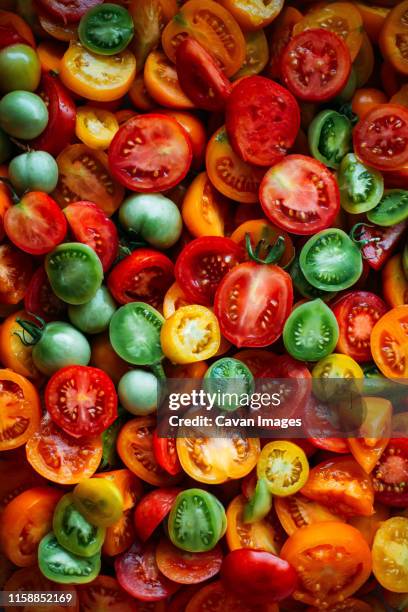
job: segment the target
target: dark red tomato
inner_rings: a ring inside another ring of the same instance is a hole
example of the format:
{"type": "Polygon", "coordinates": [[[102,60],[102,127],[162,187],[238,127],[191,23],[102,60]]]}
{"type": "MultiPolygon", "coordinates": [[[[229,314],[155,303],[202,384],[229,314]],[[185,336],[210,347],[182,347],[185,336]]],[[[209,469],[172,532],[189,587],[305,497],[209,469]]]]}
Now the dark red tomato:
{"type": "Polygon", "coordinates": [[[149,543],[142,546],[136,541],[129,550],[116,558],[115,563],[115,569],[118,581],[122,588],[128,592],[133,597],[139,600],[146,601],[160,601],[166,599],[174,593],[180,586],[162,575],[157,567],[154,543],[149,543]]]}
{"type": "Polygon", "coordinates": [[[21,250],[33,255],[42,255],[51,251],[64,240],[67,229],[67,223],[65,217],[57,203],[48,195],[43,192],[29,192],[21,198],[19,202],[7,210],[4,219],[4,225],[5,231],[10,240],[21,250]]]}
{"type": "MultiPolygon", "coordinates": [[[[279,393],[280,401],[280,405],[272,408],[274,418],[295,417],[302,418],[304,406],[310,396],[312,389],[312,377],[306,365],[288,355],[276,356],[271,356],[270,363],[265,365],[266,367],[258,374],[259,392],[266,392],[270,394],[279,393]]],[[[268,408],[264,416],[268,418],[272,416],[270,407],[268,408]]]]}
{"type": "Polygon", "coordinates": [[[369,165],[380,170],[392,170],[402,166],[408,162],[408,109],[404,106],[393,104],[381,104],[369,111],[357,124],[353,132],[353,142],[356,155],[369,165]]]}
{"type": "Polygon", "coordinates": [[[178,456],[176,446],[176,442],[174,438],[162,438],[158,436],[157,429],[153,435],[153,450],[156,461],[165,471],[174,476],[180,473],[182,469],[178,456]]]}
{"type": "Polygon", "coordinates": [[[274,265],[266,265],[248,262],[239,265],[228,272],[219,285],[215,297],[214,310],[219,322],[222,334],[232,343],[239,347],[259,347],[271,345],[282,333],[284,324],[291,311],[293,303],[293,289],[291,277],[282,269],[274,265]]]}
{"type": "Polygon", "coordinates": [[[322,401],[310,395],[308,402],[305,405],[303,423],[308,440],[314,447],[332,452],[345,454],[350,452],[346,438],[338,437],[340,425],[336,420],[337,416],[336,408],[332,408],[322,401]]]}
{"type": "Polygon", "coordinates": [[[198,108],[210,111],[219,111],[223,109],[232,89],[232,85],[223,72],[211,54],[197,41],[191,37],[188,37],[177,46],[176,59],[176,66],[179,83],[184,92],[194,104],[198,108]]]}
{"type": "Polygon", "coordinates": [[[246,162],[261,166],[270,166],[282,159],[293,145],[300,126],[300,112],[297,102],[290,92],[280,85],[269,79],[259,76],[250,76],[242,79],[235,85],[231,94],[228,99],[226,110],[226,129],[232,145],[237,154],[246,162]]]}
{"type": "Polygon", "coordinates": [[[70,22],[78,22],[85,13],[90,9],[102,3],[104,0],[71,0],[68,2],[65,0],[38,0],[39,5],[49,14],[55,18],[61,20],[65,23],[70,22]]]}
{"type": "Polygon", "coordinates": [[[46,273],[44,267],[42,266],[36,270],[32,277],[25,294],[24,299],[24,308],[26,312],[34,314],[40,317],[46,321],[58,320],[64,317],[67,307],[66,303],[60,300],[53,292],[46,273]]]}
{"type": "Polygon", "coordinates": [[[158,488],[146,494],[136,507],[134,517],[134,521],[137,535],[142,541],[146,541],[167,515],[170,511],[173,504],[177,496],[181,490],[176,488],[158,488]]]}
{"type": "Polygon", "coordinates": [[[166,291],[174,281],[173,270],[173,264],[167,256],[160,252],[150,249],[137,249],[118,263],[110,272],[107,283],[109,289],[116,301],[122,304],[137,301],[145,302],[156,308],[160,308],[166,291]]]}
{"type": "Polygon", "coordinates": [[[376,271],[380,270],[392,255],[405,232],[408,222],[404,221],[395,225],[388,227],[382,227],[369,224],[362,224],[355,235],[358,242],[360,244],[363,257],[370,267],[376,271]]]}
{"type": "Polygon", "coordinates": [[[370,346],[370,340],[371,332],[376,322],[384,315],[388,308],[385,302],[375,294],[367,291],[354,291],[344,295],[331,306],[337,320],[339,327],[339,338],[336,350],[350,356],[358,362],[370,361],[372,357],[370,346]]]}
{"type": "Polygon", "coordinates": [[[11,244],[4,243],[0,245],[0,304],[17,304],[23,299],[32,275],[33,262],[30,256],[24,253],[11,244]]]}
{"type": "Polygon", "coordinates": [[[194,553],[187,552],[176,547],[167,539],[162,538],[159,543],[156,550],[156,560],[159,570],[169,579],[180,584],[194,584],[202,582],[211,578],[217,574],[221,567],[223,556],[221,548],[218,544],[212,550],[204,552],[194,553]]]}
{"type": "Polygon", "coordinates": [[[268,170],[264,177],[260,186],[259,196],[262,207],[267,217],[277,226],[289,232],[302,235],[311,235],[331,226],[340,208],[340,196],[337,182],[330,170],[319,161],[307,156],[294,154],[286,157],[280,162],[268,170]]]}
{"type": "Polygon", "coordinates": [[[166,612],[185,612],[187,605],[195,594],[202,588],[202,584],[196,585],[190,585],[182,587],[171,599],[167,605],[166,612]]]}
{"type": "Polygon", "coordinates": [[[81,201],[70,204],[63,209],[66,216],[71,230],[77,241],[87,244],[96,252],[100,259],[105,273],[111,267],[118,253],[119,242],[117,229],[114,223],[109,219],[101,208],[92,202],[86,201],[81,201]]]}
{"type": "Polygon", "coordinates": [[[108,375],[102,370],[92,367],[75,365],[66,367],[59,370],[50,378],[45,391],[45,403],[52,420],[69,435],[76,438],[100,434],[111,425],[117,416],[117,397],[115,387],[108,375]]]}
{"type": "Polygon", "coordinates": [[[384,171],[383,174],[385,188],[393,189],[392,188],[408,189],[408,164],[406,164],[400,168],[395,168],[394,170],[384,171]]]}
{"type": "Polygon", "coordinates": [[[37,150],[45,151],[56,157],[75,137],[76,113],[76,106],[71,96],[66,88],[62,85],[57,76],[53,73],[43,72],[39,88],[36,93],[41,96],[47,106],[49,117],[47,125],[43,132],[35,139],[30,141],[30,147],[37,150]]]}
{"type": "Polygon", "coordinates": [[[192,161],[192,148],[191,141],[187,133],[177,120],[169,116],[158,114],[147,114],[134,117],[121,126],[113,139],[109,148],[109,166],[114,177],[124,186],[134,191],[143,192],[159,192],[167,190],[179,183],[186,176],[192,161]]]}
{"type": "Polygon", "coordinates": [[[11,45],[18,44],[25,44],[31,46],[31,43],[21,36],[13,25],[10,23],[6,25],[0,25],[0,50],[11,45]]]}
{"type": "Polygon", "coordinates": [[[221,569],[221,577],[225,587],[239,597],[251,603],[266,604],[280,601],[290,596],[297,586],[297,575],[294,569],[288,562],[269,552],[259,550],[243,549],[238,549],[229,552],[223,561],[221,569]]]}
{"type": "Polygon", "coordinates": [[[328,30],[317,28],[303,31],[291,39],[283,52],[281,62],[281,71],[284,82],[296,97],[304,101],[317,102],[325,101],[337,95],[346,84],[350,74],[351,66],[351,59],[349,51],[346,45],[338,35],[328,30]]]}
{"type": "Polygon", "coordinates": [[[213,236],[204,236],[191,241],[185,246],[178,257],[175,267],[176,280],[183,291],[192,302],[208,306],[213,304],[215,293],[219,284],[224,276],[244,259],[244,253],[242,248],[229,238],[213,236]]]}
{"type": "Polygon", "coordinates": [[[401,438],[391,440],[381,456],[373,472],[373,483],[376,500],[386,505],[404,508],[408,506],[408,438],[401,438]]]}

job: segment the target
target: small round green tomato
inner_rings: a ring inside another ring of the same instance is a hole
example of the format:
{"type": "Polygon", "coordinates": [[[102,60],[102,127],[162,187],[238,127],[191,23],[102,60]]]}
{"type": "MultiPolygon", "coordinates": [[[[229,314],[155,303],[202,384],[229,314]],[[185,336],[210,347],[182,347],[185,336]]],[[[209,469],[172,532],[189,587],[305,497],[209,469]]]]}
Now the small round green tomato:
{"type": "Polygon", "coordinates": [[[65,322],[55,321],[47,324],[40,338],[33,348],[32,354],[33,362],[40,371],[49,377],[61,368],[71,365],[88,365],[91,355],[91,351],[89,343],[85,336],[71,325],[65,322]]]}
{"type": "Polygon", "coordinates": [[[123,498],[121,493],[118,488],[114,483],[107,479],[94,478],[82,481],[74,488],[73,495],[74,504],[91,524],[101,527],[108,527],[114,524],[121,518],[123,511],[123,498]]]}
{"type": "Polygon", "coordinates": [[[35,94],[26,91],[16,90],[5,95],[0,102],[0,127],[9,135],[18,138],[28,140],[34,139],[41,134],[47,125],[48,121],[48,109],[41,97],[35,94]]]}
{"type": "Polygon", "coordinates": [[[78,305],[70,305],[68,309],[69,318],[73,325],[86,334],[94,334],[99,333],[107,329],[113,315],[117,308],[116,304],[108,290],[105,286],[101,286],[91,300],[86,303],[78,305]]]}
{"type": "Polygon", "coordinates": [[[12,151],[12,146],[10,141],[6,133],[1,129],[0,130],[0,164],[4,163],[6,161],[11,157],[12,151]]]}
{"type": "Polygon", "coordinates": [[[103,271],[101,261],[92,248],[87,245],[80,243],[64,243],[57,246],[51,253],[47,254],[45,265],[46,272],[53,291],[59,298],[69,304],[84,304],[90,301],[94,296],[102,283],[103,277],[103,271]]]}
{"type": "Polygon", "coordinates": [[[165,249],[170,247],[175,244],[181,235],[182,227],[182,220],[180,212],[178,208],[173,201],[159,194],[139,194],[132,195],[125,200],[119,210],[119,218],[120,222],[126,231],[138,234],[142,238],[147,242],[153,246],[160,249],[165,249]]]}
{"type": "Polygon", "coordinates": [[[24,44],[15,44],[3,48],[0,52],[0,89],[4,94],[16,90],[22,90],[32,92],[36,90],[39,84],[41,75],[41,65],[37,53],[31,46],[24,44]]]}
{"type": "Polygon", "coordinates": [[[55,509],[53,519],[53,530],[60,545],[71,553],[85,557],[91,557],[100,551],[105,537],[105,529],[101,527],[97,527],[93,525],[79,512],[75,506],[72,494],[66,494],[59,501],[55,509]]]}
{"type": "Polygon", "coordinates": [[[17,156],[13,158],[9,165],[9,178],[16,191],[21,194],[27,191],[41,191],[47,193],[51,193],[56,187],[58,180],[58,166],[54,158],[48,153],[44,151],[32,151],[17,156]]]}
{"type": "Polygon", "coordinates": [[[61,546],[58,541],[53,532],[51,532],[44,537],[40,542],[38,550],[38,562],[40,571],[44,576],[52,581],[63,584],[81,584],[93,581],[100,572],[101,564],[101,558],[99,553],[89,557],[79,556],[70,552],[61,546]]]}
{"type": "Polygon", "coordinates": [[[149,372],[143,370],[135,369],[124,374],[119,383],[118,388],[118,393],[120,401],[124,408],[129,412],[137,416],[141,416],[150,414],[156,410],[158,401],[159,389],[158,381],[155,375],[149,372]]]}
{"type": "MultiPolygon", "coordinates": [[[[228,397],[235,398],[235,393],[240,398],[251,394],[254,389],[254,378],[248,367],[242,362],[236,359],[229,357],[224,357],[213,363],[208,369],[204,377],[203,385],[204,389],[207,393],[220,393],[221,396],[228,397]]],[[[231,399],[230,401],[226,400],[221,404],[217,405],[220,410],[235,411],[241,404],[236,402],[231,399]]]]}

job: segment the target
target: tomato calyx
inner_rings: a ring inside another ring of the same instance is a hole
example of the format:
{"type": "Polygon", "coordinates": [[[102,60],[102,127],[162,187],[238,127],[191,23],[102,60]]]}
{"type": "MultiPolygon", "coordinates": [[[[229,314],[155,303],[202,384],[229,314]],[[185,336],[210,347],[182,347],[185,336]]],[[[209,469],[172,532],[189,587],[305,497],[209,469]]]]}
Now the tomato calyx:
{"type": "Polygon", "coordinates": [[[31,316],[35,318],[38,323],[31,321],[17,318],[16,321],[22,328],[24,330],[21,332],[15,332],[14,334],[19,337],[24,346],[33,346],[38,343],[43,335],[46,324],[43,318],[33,313],[27,313],[31,316]],[[27,340],[26,333],[28,333],[32,340],[27,340]]]}
{"type": "Polygon", "coordinates": [[[250,233],[245,234],[245,243],[249,259],[258,263],[267,265],[277,263],[281,258],[285,250],[285,241],[284,237],[280,235],[272,246],[268,241],[263,238],[257,243],[254,250],[251,241],[250,233]],[[265,250],[267,253],[264,257],[260,257],[260,253],[265,250]]]}
{"type": "MultiPolygon", "coordinates": [[[[361,238],[357,237],[357,233],[359,232],[360,228],[373,228],[376,226],[362,222],[359,222],[353,226],[350,232],[350,237],[355,244],[362,249],[369,244],[378,243],[382,239],[379,237],[375,237],[375,236],[367,238],[361,238]]],[[[361,231],[360,234],[361,236],[361,231]]],[[[364,253],[363,256],[364,258],[364,253]]]]}

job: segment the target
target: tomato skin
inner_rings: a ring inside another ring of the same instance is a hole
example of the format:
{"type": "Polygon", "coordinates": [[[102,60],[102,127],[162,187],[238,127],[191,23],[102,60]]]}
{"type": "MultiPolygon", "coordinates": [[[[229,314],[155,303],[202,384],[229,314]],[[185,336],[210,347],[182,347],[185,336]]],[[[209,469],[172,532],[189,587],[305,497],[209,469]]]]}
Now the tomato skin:
{"type": "Polygon", "coordinates": [[[5,230],[10,240],[24,252],[34,255],[43,255],[51,251],[62,242],[66,234],[67,228],[66,219],[56,202],[44,192],[32,191],[22,197],[19,203],[8,209],[4,218],[4,224],[5,230]]]}
{"type": "Polygon", "coordinates": [[[109,289],[116,301],[121,304],[125,304],[136,301],[141,301],[146,302],[155,307],[160,307],[165,293],[172,283],[174,279],[173,272],[173,264],[167,256],[160,252],[150,249],[138,249],[126,257],[115,266],[110,273],[107,284],[109,289]],[[141,280],[135,278],[137,274],[141,280]],[[140,281],[140,291],[138,284],[140,281]]]}
{"type": "Polygon", "coordinates": [[[388,99],[386,95],[380,90],[372,88],[362,88],[356,90],[352,99],[352,111],[361,119],[370,111],[378,105],[387,103],[388,99]]]}
{"type": "Polygon", "coordinates": [[[176,65],[178,77],[181,87],[186,94],[192,101],[196,107],[210,111],[219,111],[223,109],[228,98],[232,90],[231,84],[219,67],[215,60],[207,50],[201,46],[199,42],[191,37],[188,37],[179,44],[176,53],[176,65]]]}
{"type": "Polygon", "coordinates": [[[238,549],[228,553],[224,559],[221,570],[221,577],[225,586],[240,597],[251,602],[263,604],[279,601],[291,596],[297,585],[297,575],[291,564],[269,552],[256,550],[238,549]]]}
{"type": "Polygon", "coordinates": [[[400,254],[396,254],[385,265],[382,272],[383,292],[385,300],[391,308],[403,305],[408,303],[408,281],[405,275],[403,266],[402,257],[400,254]]]}
{"type": "Polygon", "coordinates": [[[134,522],[137,536],[144,542],[148,540],[158,526],[169,513],[174,502],[181,489],[175,488],[158,488],[146,494],[137,505],[134,514],[134,522]]]}
{"type": "Polygon", "coordinates": [[[300,112],[296,100],[288,90],[267,78],[259,76],[245,77],[235,84],[232,92],[228,99],[226,110],[226,127],[233,149],[245,162],[260,166],[270,166],[281,160],[294,143],[300,124],[300,112]]]}
{"type": "Polygon", "coordinates": [[[368,241],[362,248],[362,255],[370,267],[376,271],[380,270],[389,259],[396,248],[402,237],[407,226],[407,222],[404,221],[389,227],[382,227],[369,224],[363,224],[358,235],[359,241],[368,241]]]}
{"type": "Polygon", "coordinates": [[[43,71],[39,88],[38,93],[44,100],[48,108],[48,122],[44,131],[35,139],[30,142],[31,147],[35,149],[48,152],[55,157],[71,142],[75,134],[76,107],[72,98],[68,91],[61,83],[57,76],[54,74],[43,71]]]}

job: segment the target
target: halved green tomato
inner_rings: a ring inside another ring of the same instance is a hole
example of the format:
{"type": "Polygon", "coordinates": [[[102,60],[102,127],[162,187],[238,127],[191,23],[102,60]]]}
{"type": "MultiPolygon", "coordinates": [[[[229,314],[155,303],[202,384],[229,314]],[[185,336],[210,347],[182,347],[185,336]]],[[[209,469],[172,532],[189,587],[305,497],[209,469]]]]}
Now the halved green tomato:
{"type": "Polygon", "coordinates": [[[408,218],[408,190],[392,189],[385,191],[383,196],[377,206],[368,212],[367,216],[368,220],[377,225],[387,227],[395,225],[403,221],[408,218]]]}
{"type": "Polygon", "coordinates": [[[380,172],[367,166],[357,159],[353,153],[348,153],[341,161],[338,173],[338,180],[340,195],[341,205],[343,209],[352,214],[357,214],[366,212],[374,208],[381,200],[384,190],[384,180],[380,172]]]}
{"type": "Polygon", "coordinates": [[[350,120],[344,115],[332,110],[324,110],[317,114],[309,126],[308,134],[308,138],[310,150],[313,156],[327,166],[331,168],[337,169],[342,159],[348,152],[352,150],[352,141],[351,139],[352,127],[350,120]]]}

